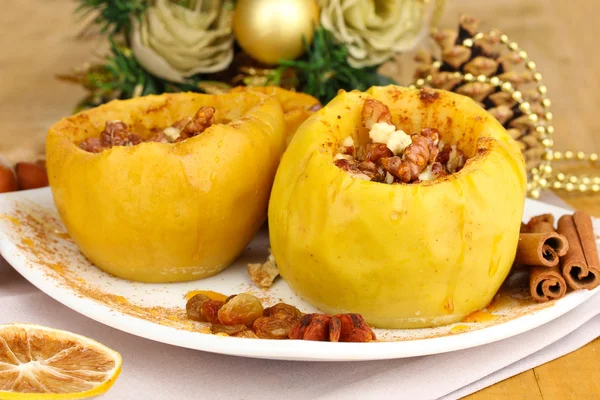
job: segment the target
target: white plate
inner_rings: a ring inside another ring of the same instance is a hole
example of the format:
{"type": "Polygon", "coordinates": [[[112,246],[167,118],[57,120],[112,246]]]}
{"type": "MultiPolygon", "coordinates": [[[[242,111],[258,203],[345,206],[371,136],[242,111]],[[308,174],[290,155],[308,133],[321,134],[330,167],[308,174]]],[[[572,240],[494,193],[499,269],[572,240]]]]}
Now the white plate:
{"type": "MultiPolygon", "coordinates": [[[[480,322],[465,322],[437,328],[408,330],[375,330],[381,341],[369,343],[338,343],[278,340],[261,340],[209,335],[204,325],[185,319],[185,295],[192,290],[211,290],[226,294],[252,292],[262,299],[264,304],[271,305],[281,301],[295,305],[305,312],[316,311],[292,292],[280,278],[268,292],[255,288],[247,276],[246,262],[263,262],[267,255],[268,236],[266,231],[261,231],[238,260],[224,272],[208,279],[192,282],[168,284],[152,284],[136,283],[116,278],[97,269],[84,258],[69,238],[57,216],[50,192],[48,188],[0,195],[0,252],[17,271],[46,294],[81,314],[114,328],[149,339],[178,346],[223,354],[270,359],[328,361],[372,360],[419,356],[470,348],[510,337],[537,327],[556,318],[574,308],[600,290],[571,292],[561,300],[544,304],[537,304],[527,299],[526,288],[521,280],[516,279],[501,290],[502,294],[487,311],[479,314],[480,322]]],[[[526,204],[525,218],[542,213],[551,213],[558,217],[567,210],[528,200],[526,204]]],[[[596,233],[600,227],[595,220],[596,233]]]]}

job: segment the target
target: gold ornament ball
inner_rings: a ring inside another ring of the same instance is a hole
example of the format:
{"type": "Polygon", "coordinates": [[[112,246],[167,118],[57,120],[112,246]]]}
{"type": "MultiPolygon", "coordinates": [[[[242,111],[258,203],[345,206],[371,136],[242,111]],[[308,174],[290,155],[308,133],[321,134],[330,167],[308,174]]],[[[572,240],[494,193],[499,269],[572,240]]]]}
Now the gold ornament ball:
{"type": "Polygon", "coordinates": [[[234,14],[233,28],[236,39],[243,50],[256,60],[265,64],[274,65],[281,59],[290,60],[296,59],[304,53],[305,49],[303,42],[303,36],[310,45],[312,41],[314,28],[318,26],[319,16],[319,8],[316,0],[238,0],[234,14]]]}

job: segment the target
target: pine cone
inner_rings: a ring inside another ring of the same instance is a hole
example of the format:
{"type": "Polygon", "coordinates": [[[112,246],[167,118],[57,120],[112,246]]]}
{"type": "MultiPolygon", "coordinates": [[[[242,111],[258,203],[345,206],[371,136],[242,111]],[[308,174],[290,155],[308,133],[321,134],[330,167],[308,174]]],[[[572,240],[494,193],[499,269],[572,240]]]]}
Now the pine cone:
{"type": "Polygon", "coordinates": [[[536,125],[523,111],[514,95],[502,90],[499,86],[477,79],[483,76],[487,78],[495,77],[501,82],[509,82],[520,92],[522,100],[528,102],[530,111],[537,116],[538,124],[547,125],[546,112],[540,90],[535,85],[538,79],[531,69],[536,68],[524,68],[526,54],[513,45],[502,46],[502,35],[495,30],[487,34],[478,33],[478,20],[462,15],[458,30],[448,30],[434,31],[431,36],[439,48],[439,59],[430,53],[421,50],[414,59],[419,63],[415,76],[422,82],[417,86],[427,86],[456,92],[470,97],[495,116],[513,138],[519,142],[524,155],[528,172],[540,167],[545,151],[542,141],[545,136],[536,130],[536,125]],[[465,40],[473,44],[465,47],[465,40]]]}

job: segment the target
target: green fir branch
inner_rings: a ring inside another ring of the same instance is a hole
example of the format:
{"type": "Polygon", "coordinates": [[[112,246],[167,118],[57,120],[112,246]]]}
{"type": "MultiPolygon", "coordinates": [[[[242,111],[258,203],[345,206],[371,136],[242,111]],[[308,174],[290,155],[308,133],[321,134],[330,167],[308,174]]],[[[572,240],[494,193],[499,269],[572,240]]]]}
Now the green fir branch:
{"type": "Polygon", "coordinates": [[[155,76],[150,73],[140,66],[129,48],[109,37],[110,45],[110,52],[102,65],[95,66],[86,73],[82,81],[83,86],[89,90],[89,94],[77,107],[78,111],[87,108],[96,106],[114,99],[127,99],[145,95],[187,91],[196,92],[209,92],[213,89],[226,90],[228,86],[219,82],[203,81],[199,79],[191,79],[184,83],[174,83],[155,76]]]}
{"type": "Polygon", "coordinates": [[[301,59],[292,61],[282,60],[278,63],[282,66],[277,70],[272,83],[277,84],[277,78],[287,67],[296,69],[300,84],[298,89],[315,97],[325,104],[335,97],[339,89],[350,90],[356,89],[363,91],[374,85],[381,85],[394,84],[394,81],[377,73],[377,67],[361,68],[355,68],[349,65],[347,61],[348,51],[345,45],[338,43],[330,32],[319,26],[315,31],[313,42],[309,47],[305,41],[306,53],[301,59]]]}
{"type": "Polygon", "coordinates": [[[96,12],[96,16],[92,23],[99,25],[102,33],[110,35],[124,32],[128,32],[131,27],[131,17],[139,18],[150,5],[150,0],[78,0],[80,3],[75,12],[85,15],[96,12]]]}
{"type": "Polygon", "coordinates": [[[165,84],[159,79],[154,77],[139,65],[135,59],[131,50],[123,45],[117,43],[112,39],[110,39],[111,49],[111,53],[103,67],[105,73],[92,73],[88,76],[94,87],[101,91],[108,93],[117,93],[119,98],[128,98],[151,94],[158,94],[165,84]]]}

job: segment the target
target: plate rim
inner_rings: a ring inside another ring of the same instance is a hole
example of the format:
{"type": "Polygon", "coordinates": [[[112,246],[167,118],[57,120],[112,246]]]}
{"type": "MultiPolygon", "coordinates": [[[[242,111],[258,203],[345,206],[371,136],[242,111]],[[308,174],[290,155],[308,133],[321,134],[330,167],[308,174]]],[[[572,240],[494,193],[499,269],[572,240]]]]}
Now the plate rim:
{"type": "MultiPolygon", "coordinates": [[[[362,343],[338,343],[283,340],[254,339],[225,337],[185,330],[163,325],[117,311],[101,303],[78,294],[71,288],[64,286],[47,274],[35,269],[34,263],[27,258],[5,232],[0,231],[0,253],[11,266],[28,281],[45,294],[79,314],[113,328],[139,337],[175,346],[219,354],[254,358],[299,361],[361,361],[395,359],[438,354],[476,347],[512,337],[534,329],[559,317],[580,305],[600,291],[600,287],[590,291],[586,290],[572,292],[548,306],[505,322],[479,329],[438,337],[397,341],[362,343]]],[[[554,208],[556,212],[566,213],[570,210],[533,200],[527,198],[528,202],[540,203],[547,207],[554,208]]],[[[9,196],[17,200],[22,196],[12,196],[2,195],[1,201],[6,201],[9,196]]],[[[34,190],[41,195],[48,188],[34,190]]]]}

